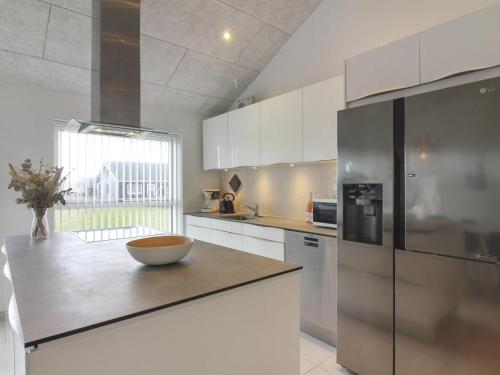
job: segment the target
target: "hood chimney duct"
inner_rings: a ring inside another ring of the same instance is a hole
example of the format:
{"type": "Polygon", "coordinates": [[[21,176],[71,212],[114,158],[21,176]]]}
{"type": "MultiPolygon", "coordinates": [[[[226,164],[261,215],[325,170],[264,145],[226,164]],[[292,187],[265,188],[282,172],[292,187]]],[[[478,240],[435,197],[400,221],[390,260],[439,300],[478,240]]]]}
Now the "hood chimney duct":
{"type": "Polygon", "coordinates": [[[92,122],[133,127],[140,127],[140,108],[141,104],[140,95],[140,0],[93,0],[92,19],[92,95],[91,112],[92,122]]]}

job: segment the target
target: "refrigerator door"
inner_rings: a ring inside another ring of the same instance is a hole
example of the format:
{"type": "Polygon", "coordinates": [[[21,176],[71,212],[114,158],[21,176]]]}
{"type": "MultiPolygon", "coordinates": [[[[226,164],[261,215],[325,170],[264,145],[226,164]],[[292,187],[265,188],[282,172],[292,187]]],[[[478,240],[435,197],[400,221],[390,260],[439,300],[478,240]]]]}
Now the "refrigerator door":
{"type": "Polygon", "coordinates": [[[396,250],[396,297],[395,374],[400,375],[470,375],[474,374],[489,375],[498,375],[500,371],[500,271],[499,265],[447,257],[429,255],[416,252],[396,250]]]}
{"type": "Polygon", "coordinates": [[[500,258],[500,216],[498,212],[500,205],[500,79],[494,79],[405,98],[405,169],[406,181],[406,249],[496,263],[500,258]]]}
{"type": "Polygon", "coordinates": [[[338,214],[337,317],[337,362],[360,375],[392,375],[393,371],[393,170],[393,102],[385,102],[338,112],[338,142],[339,148],[338,171],[338,214]]]}

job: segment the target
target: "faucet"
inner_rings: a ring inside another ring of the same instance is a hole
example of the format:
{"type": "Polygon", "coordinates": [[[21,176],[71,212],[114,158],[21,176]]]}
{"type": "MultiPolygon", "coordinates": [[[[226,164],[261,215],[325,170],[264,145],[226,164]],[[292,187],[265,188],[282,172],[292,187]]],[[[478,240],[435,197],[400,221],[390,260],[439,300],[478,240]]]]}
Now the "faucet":
{"type": "Polygon", "coordinates": [[[253,203],[249,205],[244,205],[244,207],[248,208],[253,211],[253,215],[256,217],[259,217],[259,205],[257,203],[253,203]]]}

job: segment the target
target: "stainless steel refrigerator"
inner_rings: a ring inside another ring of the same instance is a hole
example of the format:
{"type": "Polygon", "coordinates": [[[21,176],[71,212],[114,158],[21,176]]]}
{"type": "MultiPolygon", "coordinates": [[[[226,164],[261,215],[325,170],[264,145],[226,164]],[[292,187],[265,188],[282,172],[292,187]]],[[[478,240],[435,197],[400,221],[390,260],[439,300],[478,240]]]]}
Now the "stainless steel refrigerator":
{"type": "Polygon", "coordinates": [[[338,139],[339,154],[338,167],[338,304],[337,359],[340,364],[362,375],[438,375],[500,374],[500,82],[499,78],[346,110],[339,112],[338,139]]]}

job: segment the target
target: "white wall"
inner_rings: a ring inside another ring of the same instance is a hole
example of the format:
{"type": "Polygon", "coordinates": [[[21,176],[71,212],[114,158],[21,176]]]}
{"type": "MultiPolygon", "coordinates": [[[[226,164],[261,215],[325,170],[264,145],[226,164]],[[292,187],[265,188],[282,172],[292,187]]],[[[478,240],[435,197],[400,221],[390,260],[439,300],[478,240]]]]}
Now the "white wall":
{"type": "Polygon", "coordinates": [[[10,179],[7,173],[9,162],[18,163],[27,158],[31,158],[35,161],[42,157],[49,163],[53,163],[53,119],[76,118],[90,118],[90,101],[87,97],[64,93],[58,93],[36,87],[21,86],[12,84],[0,83],[0,100],[1,105],[0,118],[0,235],[21,234],[27,234],[31,224],[31,212],[24,206],[19,206],[14,203],[18,193],[6,190],[10,179]]]}
{"type": "Polygon", "coordinates": [[[205,188],[219,188],[219,174],[215,171],[203,171],[202,118],[196,115],[171,112],[156,108],[143,107],[142,112],[142,126],[162,130],[167,130],[171,132],[183,135],[183,202],[185,211],[196,211],[200,209],[203,201],[201,190],[205,188]]]}
{"type": "Polygon", "coordinates": [[[268,65],[240,96],[242,99],[254,94],[260,100],[344,73],[345,59],[371,49],[483,8],[500,2],[500,0],[324,0],[268,65]]]}
{"type": "MultiPolygon", "coordinates": [[[[90,97],[54,91],[39,87],[0,82],[0,235],[23,234],[29,233],[31,222],[31,213],[23,206],[15,205],[16,193],[7,189],[9,178],[7,174],[8,162],[19,163],[27,157],[35,161],[43,156],[49,164],[53,162],[53,120],[73,118],[90,119],[90,97]]],[[[199,209],[201,202],[200,188],[204,186],[218,187],[219,181],[218,172],[202,172],[202,135],[201,118],[195,115],[177,113],[145,107],[142,111],[143,126],[183,134],[183,169],[184,177],[183,184],[184,206],[185,210],[199,209]]]]}

